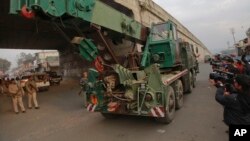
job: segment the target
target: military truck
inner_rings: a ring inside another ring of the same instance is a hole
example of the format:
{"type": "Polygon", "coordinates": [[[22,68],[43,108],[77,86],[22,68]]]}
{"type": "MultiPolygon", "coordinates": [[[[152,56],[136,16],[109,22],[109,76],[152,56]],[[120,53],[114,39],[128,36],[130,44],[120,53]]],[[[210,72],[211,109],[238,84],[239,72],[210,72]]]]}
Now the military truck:
{"type": "Polygon", "coordinates": [[[89,74],[87,88],[87,101],[88,103],[87,110],[91,112],[100,112],[105,117],[109,118],[117,115],[118,114],[144,116],[155,117],[158,122],[168,123],[172,121],[176,109],[180,109],[183,105],[183,96],[184,92],[191,92],[195,85],[196,78],[195,59],[192,54],[190,44],[186,42],[178,42],[174,24],[170,21],[167,22],[153,25],[150,33],[148,36],[147,42],[143,49],[140,69],[135,71],[124,67],[119,64],[109,65],[110,69],[105,72],[103,77],[96,69],[89,69],[89,74]]]}
{"type": "MultiPolygon", "coordinates": [[[[149,29],[125,14],[115,9],[101,0],[88,0],[84,1],[76,0],[45,0],[41,1],[25,0],[20,0],[19,3],[12,1],[11,6],[11,13],[16,13],[20,12],[25,17],[30,19],[37,17],[43,20],[50,20],[61,33],[66,28],[69,30],[75,29],[84,36],[73,41],[69,35],[66,39],[74,43],[73,47],[76,47],[80,55],[85,59],[92,62],[94,67],[88,70],[88,83],[85,84],[87,100],[87,110],[91,112],[99,112],[105,117],[109,118],[118,115],[130,115],[154,117],[158,121],[164,123],[169,123],[173,120],[176,109],[180,109],[183,105],[183,96],[184,92],[191,92],[195,85],[197,68],[196,59],[189,43],[179,40],[177,33],[176,25],[171,21],[155,24],[149,29]],[[117,47],[125,41],[124,40],[132,42],[132,50],[127,46],[117,47]],[[142,48],[142,52],[136,51],[138,43],[142,48]]],[[[63,34],[65,38],[68,34],[63,34]]],[[[71,35],[76,32],[70,32],[71,35]]]]}

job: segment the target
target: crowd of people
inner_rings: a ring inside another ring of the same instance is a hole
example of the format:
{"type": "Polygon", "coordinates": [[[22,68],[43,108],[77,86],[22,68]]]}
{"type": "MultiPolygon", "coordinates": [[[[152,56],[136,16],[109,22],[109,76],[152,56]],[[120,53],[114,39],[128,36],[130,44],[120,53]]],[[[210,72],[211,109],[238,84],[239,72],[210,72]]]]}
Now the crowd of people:
{"type": "Polygon", "coordinates": [[[19,114],[19,107],[22,113],[26,113],[26,109],[23,103],[23,97],[26,96],[28,97],[28,104],[27,104],[29,109],[32,109],[34,105],[35,110],[40,108],[37,101],[37,93],[38,89],[36,85],[36,83],[32,75],[31,75],[27,81],[23,83],[21,81],[18,77],[10,79],[9,78],[1,79],[0,80],[0,94],[5,95],[12,98],[13,109],[16,114],[19,114]]]}
{"type": "Polygon", "coordinates": [[[233,59],[232,57],[228,56],[222,57],[218,55],[209,63],[212,65],[213,73],[218,73],[218,78],[213,77],[212,79],[210,73],[210,81],[213,85],[217,87],[217,89],[215,97],[216,101],[221,104],[224,108],[224,120],[225,124],[229,126],[232,125],[250,125],[250,69],[249,62],[245,59],[245,55],[243,55],[241,59],[233,59]],[[228,77],[228,74],[232,74],[233,77],[228,77]],[[227,79],[231,79],[230,81],[227,79]]]}

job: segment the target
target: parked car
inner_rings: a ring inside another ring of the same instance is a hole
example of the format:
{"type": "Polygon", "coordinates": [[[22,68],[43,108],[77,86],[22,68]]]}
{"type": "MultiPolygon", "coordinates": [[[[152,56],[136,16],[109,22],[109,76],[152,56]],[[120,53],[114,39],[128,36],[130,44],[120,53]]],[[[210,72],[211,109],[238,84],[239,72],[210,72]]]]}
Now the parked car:
{"type": "Polygon", "coordinates": [[[46,71],[45,74],[46,72],[49,76],[49,80],[51,85],[56,84],[58,84],[58,86],[63,79],[61,74],[60,76],[57,72],[51,71],[46,71]]]}
{"type": "Polygon", "coordinates": [[[210,62],[211,58],[211,56],[209,55],[205,55],[204,58],[204,63],[206,63],[210,62]]]}
{"type": "Polygon", "coordinates": [[[21,79],[21,86],[24,87],[25,87],[25,83],[28,81],[29,77],[33,75],[34,77],[35,82],[36,80],[36,85],[39,91],[44,91],[42,90],[48,91],[49,89],[50,83],[48,75],[45,73],[34,73],[36,74],[31,74],[22,76],[21,79]]]}

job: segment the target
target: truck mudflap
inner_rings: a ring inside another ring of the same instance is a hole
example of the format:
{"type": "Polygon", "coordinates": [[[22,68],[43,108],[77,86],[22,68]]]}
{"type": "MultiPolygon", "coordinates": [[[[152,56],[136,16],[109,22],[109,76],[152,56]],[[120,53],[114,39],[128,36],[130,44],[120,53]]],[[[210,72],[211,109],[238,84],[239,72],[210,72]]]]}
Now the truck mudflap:
{"type": "Polygon", "coordinates": [[[165,112],[164,107],[154,107],[150,109],[149,116],[154,117],[165,117],[165,112]]]}
{"type": "Polygon", "coordinates": [[[95,112],[97,108],[98,105],[89,103],[88,105],[87,103],[87,109],[86,107],[87,111],[91,112],[95,112]]]}

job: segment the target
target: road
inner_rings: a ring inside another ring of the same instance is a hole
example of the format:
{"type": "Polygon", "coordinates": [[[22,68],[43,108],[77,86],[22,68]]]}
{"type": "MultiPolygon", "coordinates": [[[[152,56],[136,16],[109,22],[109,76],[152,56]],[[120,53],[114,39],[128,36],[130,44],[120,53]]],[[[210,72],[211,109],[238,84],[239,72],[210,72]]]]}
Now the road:
{"type": "MultiPolygon", "coordinates": [[[[83,141],[151,141],[155,140],[160,141],[228,141],[228,134],[224,132],[228,129],[227,128],[222,121],[223,107],[217,103],[214,98],[215,92],[215,88],[210,88],[208,81],[208,75],[211,70],[209,64],[200,64],[200,72],[197,79],[197,85],[192,94],[186,94],[184,97],[184,107],[176,112],[175,118],[172,123],[165,125],[158,123],[150,118],[143,117],[125,116],[115,119],[106,119],[98,113],[88,113],[82,106],[82,97],[78,96],[79,87],[76,80],[64,80],[60,86],[52,86],[48,92],[44,92],[38,93],[38,99],[41,107],[39,110],[35,109],[27,109],[27,113],[14,114],[11,104],[11,98],[4,96],[0,96],[0,141],[83,141]]],[[[23,102],[27,103],[26,96],[23,102]]]]}

